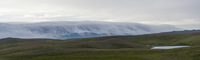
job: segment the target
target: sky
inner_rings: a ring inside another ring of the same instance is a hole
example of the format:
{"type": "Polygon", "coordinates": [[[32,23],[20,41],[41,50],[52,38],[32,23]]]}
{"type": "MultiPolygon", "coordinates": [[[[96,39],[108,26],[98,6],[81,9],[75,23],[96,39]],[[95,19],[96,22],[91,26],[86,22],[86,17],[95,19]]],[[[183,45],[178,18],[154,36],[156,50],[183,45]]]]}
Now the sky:
{"type": "Polygon", "coordinates": [[[99,21],[120,22],[132,22],[136,23],[155,24],[169,24],[174,25],[180,27],[191,29],[200,29],[200,0],[0,0],[0,22],[35,22],[56,21],[83,21],[87,20],[88,21],[99,21]]]}

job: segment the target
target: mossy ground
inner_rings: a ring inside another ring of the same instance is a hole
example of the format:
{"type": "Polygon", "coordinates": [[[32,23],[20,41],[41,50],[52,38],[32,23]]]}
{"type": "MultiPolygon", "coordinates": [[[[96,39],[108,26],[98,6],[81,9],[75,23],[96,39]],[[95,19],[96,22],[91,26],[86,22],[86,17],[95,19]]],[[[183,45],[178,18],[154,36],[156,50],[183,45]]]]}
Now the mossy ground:
{"type": "Polygon", "coordinates": [[[156,34],[150,35],[130,36],[120,36],[100,37],[82,39],[64,40],[42,39],[19,39],[13,38],[1,39],[0,42],[0,60],[200,60],[200,33],[178,33],[176,34],[156,34]],[[153,46],[162,46],[165,45],[188,45],[193,47],[191,47],[174,49],[162,50],[154,50],[150,49],[152,45],[153,46]]]}

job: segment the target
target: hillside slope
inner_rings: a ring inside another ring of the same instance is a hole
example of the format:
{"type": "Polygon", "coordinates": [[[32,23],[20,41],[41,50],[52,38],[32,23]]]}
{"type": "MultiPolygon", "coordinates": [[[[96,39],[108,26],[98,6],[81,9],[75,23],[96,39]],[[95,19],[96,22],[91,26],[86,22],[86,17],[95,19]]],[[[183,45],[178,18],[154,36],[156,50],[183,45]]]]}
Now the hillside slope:
{"type": "Polygon", "coordinates": [[[67,21],[69,22],[49,22],[33,23],[15,24],[0,23],[0,29],[1,27],[0,34],[0,38],[12,37],[21,38],[48,38],[63,39],[80,38],[93,37],[102,36],[106,36],[123,35],[135,35],[146,34],[163,32],[181,30],[173,26],[169,25],[151,25],[135,23],[130,23],[104,22],[85,21],[73,22],[67,21]]]}
{"type": "Polygon", "coordinates": [[[200,33],[195,32],[197,33],[183,33],[163,34],[154,34],[148,35],[128,36],[118,36],[98,37],[81,39],[65,40],[42,39],[29,39],[9,38],[1,39],[0,42],[0,59],[3,60],[55,60],[64,60],[68,59],[73,60],[94,60],[92,59],[100,60],[104,59],[105,60],[120,60],[124,59],[129,60],[133,59],[136,60],[198,60],[200,59],[198,56],[200,55],[199,51],[200,47],[200,33]],[[165,50],[150,50],[151,46],[162,46],[165,45],[188,45],[193,47],[177,49],[165,50]]]}

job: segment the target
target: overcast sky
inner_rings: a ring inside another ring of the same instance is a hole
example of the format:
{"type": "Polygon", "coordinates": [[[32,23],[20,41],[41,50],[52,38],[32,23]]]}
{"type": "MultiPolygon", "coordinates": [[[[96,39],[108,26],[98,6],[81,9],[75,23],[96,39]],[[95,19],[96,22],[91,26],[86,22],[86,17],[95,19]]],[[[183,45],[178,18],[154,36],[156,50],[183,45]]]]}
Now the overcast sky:
{"type": "Polygon", "coordinates": [[[54,21],[80,21],[84,20],[97,21],[103,21],[122,22],[135,22],[139,23],[156,24],[163,24],[180,25],[191,24],[200,24],[200,0],[0,0],[0,22],[33,22],[54,21]]]}

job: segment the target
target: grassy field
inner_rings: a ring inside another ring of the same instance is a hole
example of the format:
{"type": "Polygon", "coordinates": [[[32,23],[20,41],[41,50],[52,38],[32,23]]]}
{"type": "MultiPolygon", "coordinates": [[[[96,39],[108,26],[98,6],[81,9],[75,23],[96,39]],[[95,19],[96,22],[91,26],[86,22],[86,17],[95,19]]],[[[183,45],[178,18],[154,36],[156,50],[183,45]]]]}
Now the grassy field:
{"type": "Polygon", "coordinates": [[[200,33],[176,33],[172,34],[156,34],[148,35],[128,36],[119,36],[99,37],[80,39],[62,40],[46,39],[25,39],[11,38],[1,39],[0,42],[0,60],[200,60],[200,33]],[[193,46],[191,47],[174,49],[162,50],[155,50],[149,49],[153,46],[166,46],[164,45],[168,46],[169,44],[170,46],[177,45],[182,45],[193,46]]]}

